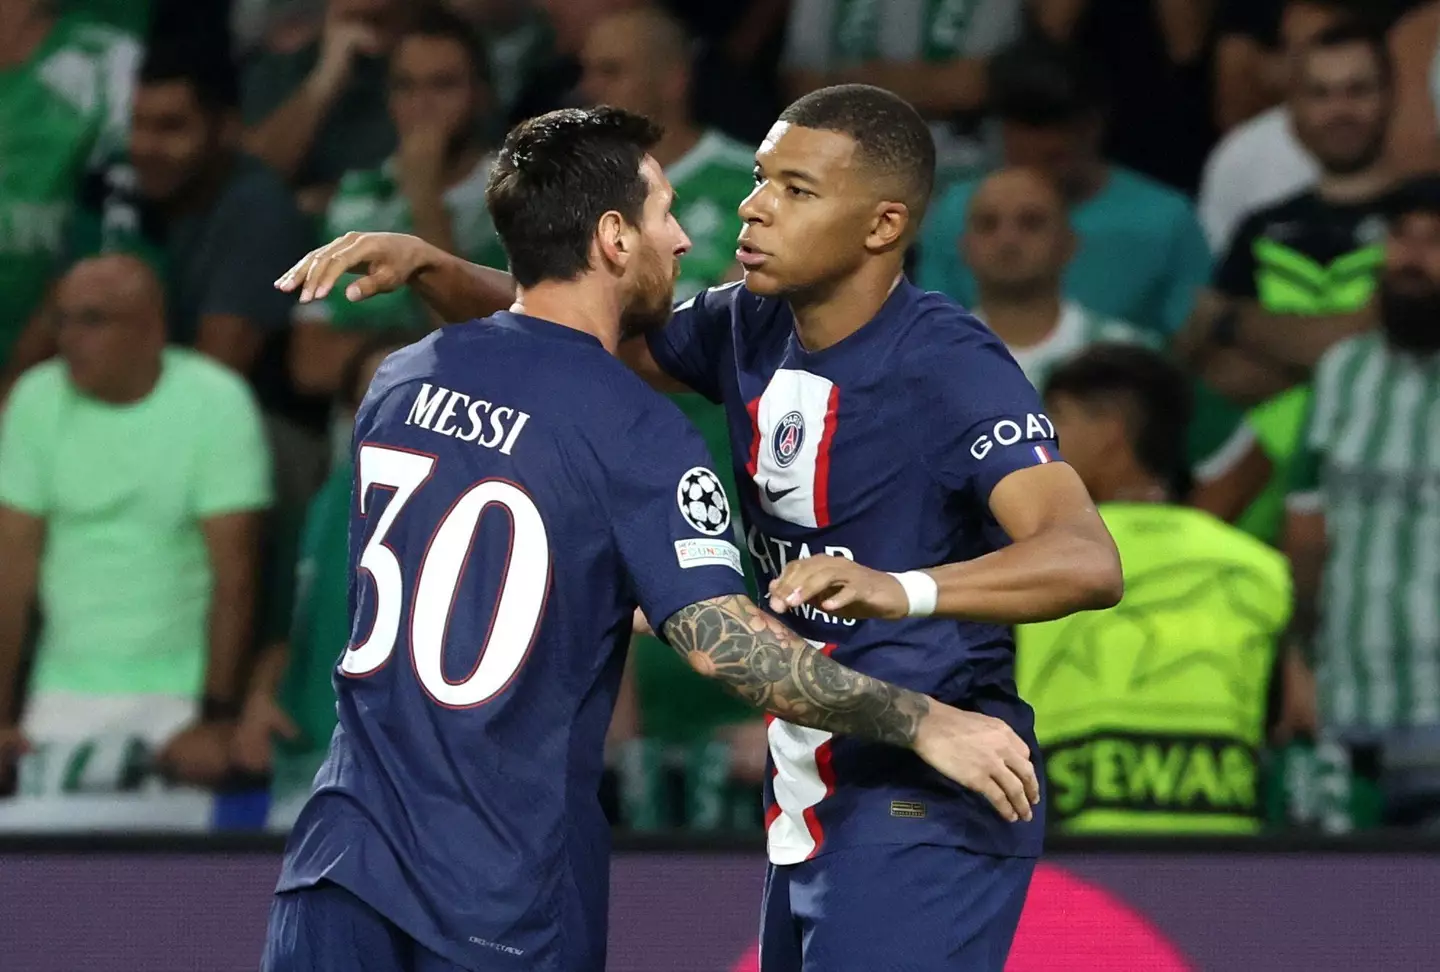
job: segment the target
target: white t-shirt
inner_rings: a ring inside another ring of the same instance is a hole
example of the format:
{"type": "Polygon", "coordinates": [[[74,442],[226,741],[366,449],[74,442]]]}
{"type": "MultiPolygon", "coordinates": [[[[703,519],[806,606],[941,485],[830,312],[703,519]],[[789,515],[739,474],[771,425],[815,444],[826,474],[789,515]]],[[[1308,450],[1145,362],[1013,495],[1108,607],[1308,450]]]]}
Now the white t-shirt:
{"type": "MultiPolygon", "coordinates": [[[[1060,317],[1052,331],[1038,343],[1023,347],[1006,344],[1010,353],[1032,384],[1042,391],[1052,371],[1090,345],[1103,342],[1127,343],[1155,347],[1156,337],[1127,322],[1093,313],[1077,303],[1067,300],[1062,304],[1060,317]]],[[[982,309],[974,309],[973,314],[982,321],[986,319],[982,309]]]]}
{"type": "Polygon", "coordinates": [[[1224,253],[1234,232],[1244,218],[1257,210],[1297,194],[1312,185],[1320,175],[1319,165],[1294,135],[1288,108],[1279,105],[1233,129],[1213,150],[1206,163],[1199,195],[1198,213],[1212,253],[1224,253]]]}

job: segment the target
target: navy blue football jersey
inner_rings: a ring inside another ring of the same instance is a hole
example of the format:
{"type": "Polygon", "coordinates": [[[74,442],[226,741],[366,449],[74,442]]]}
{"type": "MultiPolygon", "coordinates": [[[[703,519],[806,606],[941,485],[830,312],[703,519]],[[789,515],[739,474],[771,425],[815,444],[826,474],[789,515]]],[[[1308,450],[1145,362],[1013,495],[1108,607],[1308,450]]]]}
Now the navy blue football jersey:
{"type": "MultiPolygon", "coordinates": [[[[787,303],[755,296],[739,284],[709,290],[677,308],[671,323],[648,342],[663,371],[726,407],[749,548],[762,592],[791,559],[821,554],[841,555],[880,570],[902,571],[977,558],[1010,542],[989,511],[989,493],[1003,478],[1020,469],[1059,460],[1055,431],[1033,388],[998,337],[943,295],[923,292],[902,279],[874,319],[840,343],[812,354],[800,344],[787,303]]],[[[984,798],[941,777],[911,752],[771,720],[769,738],[773,773],[766,787],[768,844],[772,862],[794,863],[847,844],[908,843],[951,844],[994,855],[1038,856],[1044,826],[1041,812],[1031,823],[1006,824],[984,798]]],[[[1030,707],[1018,697],[1014,681],[1014,643],[1008,627],[943,619],[845,620],[806,605],[784,616],[793,628],[847,667],[1007,721],[1038,755],[1030,707]]]]}
{"type": "Polygon", "coordinates": [[[702,440],[675,405],[649,388],[588,334],[534,318],[502,312],[491,319],[443,328],[385,360],[359,409],[354,436],[356,478],[351,533],[353,630],[335,675],[339,721],[326,762],[290,837],[279,891],[330,881],[346,888],[431,950],[469,969],[598,970],[604,967],[609,832],[598,800],[605,742],[637,601],[656,626],[687,604],[745,591],[728,505],[702,440]]]}

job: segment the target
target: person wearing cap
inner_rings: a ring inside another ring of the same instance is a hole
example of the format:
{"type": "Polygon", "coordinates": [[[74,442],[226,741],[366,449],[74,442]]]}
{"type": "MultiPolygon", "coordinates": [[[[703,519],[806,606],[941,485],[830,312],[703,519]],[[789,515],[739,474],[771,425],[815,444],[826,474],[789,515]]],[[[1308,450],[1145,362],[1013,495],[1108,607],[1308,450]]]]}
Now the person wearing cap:
{"type": "Polygon", "coordinates": [[[1428,176],[1404,186],[1392,197],[1375,305],[1379,328],[1338,343],[1323,356],[1314,375],[1313,396],[1287,498],[1285,540],[1295,579],[1296,615],[1284,668],[1281,732],[1317,736],[1321,790],[1332,802],[1316,809],[1322,822],[1337,830],[1379,825],[1431,827],[1440,822],[1440,177],[1428,176]]]}

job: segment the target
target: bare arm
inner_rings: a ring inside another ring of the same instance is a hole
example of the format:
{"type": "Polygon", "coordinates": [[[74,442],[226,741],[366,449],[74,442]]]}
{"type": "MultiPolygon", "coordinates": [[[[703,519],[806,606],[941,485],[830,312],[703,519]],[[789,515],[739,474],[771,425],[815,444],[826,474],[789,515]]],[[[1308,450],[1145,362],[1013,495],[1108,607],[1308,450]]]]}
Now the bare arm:
{"type": "Polygon", "coordinates": [[[0,549],[5,552],[0,558],[0,729],[14,725],[19,715],[16,706],[19,695],[18,679],[22,652],[37,590],[39,566],[45,533],[44,520],[5,506],[0,506],[0,549]]]}
{"type": "Polygon", "coordinates": [[[1089,0],[1030,0],[1032,18],[1045,36],[1056,43],[1068,43],[1078,22],[1088,6],[1089,0]]]}
{"type": "Polygon", "coordinates": [[[1307,661],[1312,661],[1314,641],[1320,620],[1319,599],[1327,550],[1324,514],[1318,509],[1298,509],[1292,506],[1287,512],[1284,536],[1284,549],[1290,561],[1294,588],[1294,609],[1287,639],[1307,661]]]}
{"type": "Polygon", "coordinates": [[[1313,369],[1328,350],[1337,343],[1375,328],[1376,320],[1374,307],[1368,306],[1350,313],[1321,316],[1270,313],[1251,301],[1245,301],[1241,303],[1236,340],[1237,347],[1274,360],[1282,365],[1306,370],[1313,369]]]}
{"type": "Polygon", "coordinates": [[[1274,472],[1274,465],[1259,443],[1252,438],[1243,455],[1212,478],[1197,483],[1190,499],[1191,505],[1227,522],[1234,522],[1264,490],[1274,472]]]}
{"type": "Polygon", "coordinates": [[[1276,103],[1280,95],[1269,82],[1268,53],[1254,38],[1240,34],[1221,36],[1215,48],[1213,112],[1218,130],[1226,132],[1276,103]]]}
{"type": "Polygon", "coordinates": [[[666,638],[699,674],[716,679],[750,703],[794,724],[911,749],[946,776],[985,796],[1006,820],[1031,819],[1040,792],[1027,747],[1005,723],[979,713],[965,712],[909,690],[866,676],[833,661],[740,594],[699,602],[677,612],[663,626],[666,638]]]}
{"type": "Polygon", "coordinates": [[[209,616],[209,653],[204,685],[204,696],[237,706],[241,699],[240,671],[251,638],[258,566],[258,538],[260,515],[252,511],[212,516],[201,523],[213,578],[213,586],[209,616]]]}
{"type": "Polygon", "coordinates": [[[55,325],[53,315],[53,290],[32,316],[17,339],[4,366],[0,371],[0,405],[6,399],[9,390],[24,371],[44,361],[56,353],[55,325]]]}
{"type": "Polygon", "coordinates": [[[1430,74],[1437,36],[1440,32],[1440,4],[1429,3],[1402,18],[1389,32],[1395,79],[1394,112],[1389,128],[1387,152],[1397,170],[1404,173],[1430,172],[1440,166],[1440,134],[1437,130],[1436,108],[1430,89],[1430,74]]]}

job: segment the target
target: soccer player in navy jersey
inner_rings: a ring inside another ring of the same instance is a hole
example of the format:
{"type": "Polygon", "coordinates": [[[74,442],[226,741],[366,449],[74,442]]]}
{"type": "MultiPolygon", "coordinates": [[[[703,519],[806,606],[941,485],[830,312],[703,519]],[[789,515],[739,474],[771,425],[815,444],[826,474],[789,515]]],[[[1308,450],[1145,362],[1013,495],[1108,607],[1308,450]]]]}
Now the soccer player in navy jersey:
{"type": "Polygon", "coordinates": [[[669,318],[678,261],[690,244],[670,212],[674,193],[649,151],[659,133],[647,120],[611,108],[543,115],[510,133],[486,197],[519,286],[512,306],[487,320],[446,328],[388,358],[378,371],[356,416],[356,508],[351,523],[353,633],[335,672],[339,724],[312,795],[292,830],[272,910],[263,968],[269,972],[427,972],[522,969],[526,972],[600,972],[604,966],[609,834],[598,800],[603,747],[637,603],[693,666],[789,724],[848,735],[909,753],[962,786],[1000,781],[1017,794],[1038,787],[1025,743],[1000,720],[960,710],[842,666],[747,599],[727,503],[700,437],[673,404],[647,386],[613,355],[623,336],[654,330],[669,318]]]}
{"type": "MultiPolygon", "coordinates": [[[[728,414],[750,554],[769,584],[769,604],[825,655],[969,710],[1003,719],[1034,751],[1033,713],[1015,692],[1010,626],[1115,604],[1122,586],[1118,554],[1079,477],[1061,461],[1052,424],[1004,345],[975,318],[941,295],[919,292],[902,275],[903,253],[916,235],[932,189],[935,153],[928,129],[910,105],[880,88],[848,85],[819,90],[789,106],[756,152],[755,189],[740,206],[743,283],[712,289],[679,306],[665,328],[619,347],[621,357],[659,388],[678,381],[723,404],[728,414]]],[[[768,729],[775,774],[766,792],[769,857],[761,938],[762,972],[893,970],[1002,970],[1043,838],[1040,792],[1019,792],[1003,774],[955,786],[908,753],[798,725],[782,715],[768,729]]],[[[348,269],[365,273],[346,289],[352,300],[409,283],[448,320],[474,316],[509,299],[507,276],[468,264],[412,238],[358,234],[310,254],[279,284],[306,299],[324,296],[348,269]]]]}

